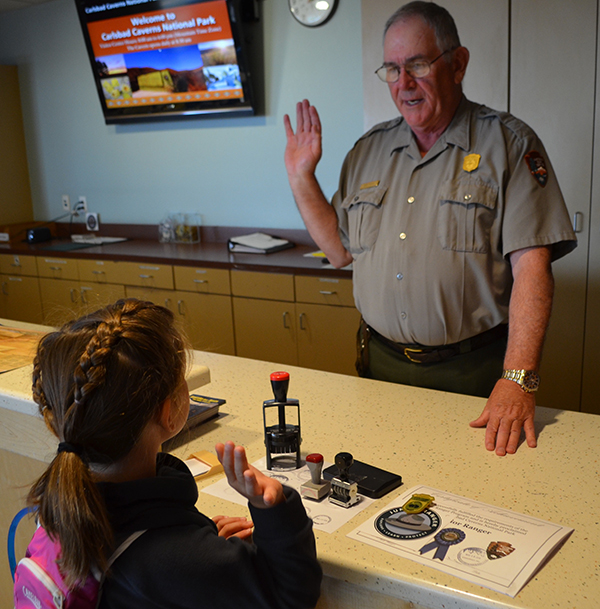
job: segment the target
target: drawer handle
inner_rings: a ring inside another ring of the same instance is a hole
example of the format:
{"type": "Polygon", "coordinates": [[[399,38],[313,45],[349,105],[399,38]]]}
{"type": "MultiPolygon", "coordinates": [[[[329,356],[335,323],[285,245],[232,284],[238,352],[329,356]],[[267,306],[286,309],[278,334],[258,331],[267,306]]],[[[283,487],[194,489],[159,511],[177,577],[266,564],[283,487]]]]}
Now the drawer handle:
{"type": "Polygon", "coordinates": [[[74,294],[78,293],[77,292],[77,290],[73,288],[70,289],[70,294],[71,300],[73,303],[77,302],[78,298],[76,295],[74,298],[74,294]]]}
{"type": "Polygon", "coordinates": [[[289,311],[288,313],[287,311],[283,313],[283,325],[284,329],[289,329],[290,327],[288,321],[289,311]]]}
{"type": "Polygon", "coordinates": [[[573,217],[573,231],[576,233],[581,233],[583,229],[583,213],[581,212],[575,212],[575,213],[573,217]]]}
{"type": "Polygon", "coordinates": [[[105,274],[105,271],[97,270],[92,270],[92,274],[98,275],[103,274],[105,274]]]}
{"type": "Polygon", "coordinates": [[[49,269],[55,271],[60,271],[63,269],[60,267],[50,266],[49,269]]]}
{"type": "Polygon", "coordinates": [[[23,280],[22,278],[18,277],[9,277],[9,281],[20,282],[24,281],[23,280]]]}
{"type": "Polygon", "coordinates": [[[208,280],[200,279],[194,279],[193,282],[195,283],[204,284],[209,282],[208,280]]]}
{"type": "Polygon", "coordinates": [[[81,290],[80,294],[81,302],[84,304],[89,304],[86,298],[86,292],[92,290],[92,288],[86,287],[82,287],[81,290]]]}
{"type": "Polygon", "coordinates": [[[305,330],[307,329],[304,324],[305,314],[303,313],[302,312],[299,316],[299,325],[301,330],[305,330]]]}
{"type": "Polygon", "coordinates": [[[139,277],[143,279],[151,279],[154,277],[151,275],[140,274],[139,277]]]}
{"type": "Polygon", "coordinates": [[[323,295],[334,295],[338,293],[336,291],[332,291],[320,290],[319,293],[323,295]]]}
{"type": "Polygon", "coordinates": [[[171,309],[170,308],[171,299],[166,297],[165,301],[165,305],[164,303],[165,308],[171,309]]]}
{"type": "Polygon", "coordinates": [[[177,305],[179,314],[183,316],[185,315],[184,308],[183,306],[184,302],[183,300],[178,300],[177,305]]]}
{"type": "Polygon", "coordinates": [[[2,284],[2,292],[4,295],[8,295],[7,286],[7,282],[3,281],[2,284]]]}

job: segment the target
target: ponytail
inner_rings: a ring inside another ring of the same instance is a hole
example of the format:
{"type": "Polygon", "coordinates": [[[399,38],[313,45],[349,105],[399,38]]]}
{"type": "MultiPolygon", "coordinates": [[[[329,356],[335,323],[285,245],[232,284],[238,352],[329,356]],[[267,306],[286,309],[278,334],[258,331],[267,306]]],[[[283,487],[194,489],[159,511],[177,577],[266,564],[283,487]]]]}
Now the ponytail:
{"type": "Polygon", "coordinates": [[[102,573],[106,568],[106,557],[113,544],[113,534],[104,503],[87,465],[76,452],[60,451],[42,476],[32,487],[28,496],[28,504],[37,507],[39,521],[51,539],[60,541],[62,551],[59,566],[64,574],[65,582],[71,588],[84,583],[92,568],[99,569],[102,573]]]}
{"type": "Polygon", "coordinates": [[[37,507],[39,520],[51,538],[61,543],[60,565],[66,583],[72,587],[84,582],[91,569],[105,571],[107,558],[113,548],[114,536],[105,504],[97,486],[94,470],[117,463],[130,452],[148,423],[159,411],[161,404],[177,390],[184,376],[186,360],[185,342],[174,326],[174,316],[168,309],[146,302],[131,299],[120,301],[64,326],[59,331],[48,334],[40,342],[34,362],[32,381],[33,396],[48,427],[60,439],[57,454],[45,472],[32,487],[28,496],[29,505],[37,507]]]}

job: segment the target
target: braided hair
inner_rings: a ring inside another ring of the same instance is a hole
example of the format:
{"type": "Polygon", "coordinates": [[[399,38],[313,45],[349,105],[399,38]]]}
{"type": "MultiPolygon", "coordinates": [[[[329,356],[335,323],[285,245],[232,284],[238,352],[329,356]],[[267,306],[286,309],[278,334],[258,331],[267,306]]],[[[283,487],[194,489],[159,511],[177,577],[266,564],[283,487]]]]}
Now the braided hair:
{"type": "Polygon", "coordinates": [[[143,430],[153,417],[158,417],[162,403],[175,394],[184,377],[186,362],[186,344],[174,324],[174,315],[164,307],[134,299],[125,299],[64,325],[60,330],[48,334],[40,341],[34,361],[32,380],[33,397],[48,427],[59,439],[59,449],[54,459],[29,492],[28,504],[38,507],[39,520],[51,538],[60,540],[62,550],[61,567],[67,583],[72,586],[84,582],[91,568],[106,570],[106,557],[113,546],[113,534],[103,500],[96,486],[90,466],[108,466],[120,461],[133,449],[143,430]]]}

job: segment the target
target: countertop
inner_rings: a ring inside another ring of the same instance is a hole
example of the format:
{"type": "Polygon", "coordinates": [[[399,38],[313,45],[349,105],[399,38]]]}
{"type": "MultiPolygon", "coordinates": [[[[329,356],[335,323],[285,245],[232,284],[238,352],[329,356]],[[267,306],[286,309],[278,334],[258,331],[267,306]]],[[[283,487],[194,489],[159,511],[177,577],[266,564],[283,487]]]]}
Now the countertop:
{"type": "MultiPolygon", "coordinates": [[[[288,397],[300,399],[303,453],[320,452],[330,462],[338,451],[349,451],[358,459],[402,475],[404,486],[376,501],[332,534],[316,531],[318,552],[326,576],[341,583],[390,596],[390,607],[406,607],[399,598],[423,607],[446,608],[505,607],[547,609],[554,607],[584,609],[596,607],[600,596],[599,554],[600,528],[598,504],[600,500],[600,416],[538,407],[536,422],[539,439],[536,450],[522,444],[515,456],[499,457],[483,448],[484,429],[471,429],[467,423],[478,416],[486,401],[480,398],[414,388],[285,365],[291,377],[288,397]],[[574,528],[574,533],[514,599],[348,538],[346,534],[381,511],[400,492],[419,483],[574,528]]],[[[181,458],[201,449],[212,450],[216,442],[231,439],[246,446],[251,462],[264,456],[262,402],[273,397],[268,374],[283,367],[279,364],[203,352],[194,352],[195,362],[209,366],[211,382],[202,389],[203,394],[226,399],[219,417],[189,432],[171,451],[181,458]]],[[[51,460],[56,444],[37,417],[6,409],[9,394],[26,400],[30,387],[26,368],[0,376],[0,392],[4,397],[0,446],[44,460],[51,460]],[[19,432],[28,427],[28,445],[19,439],[19,432]]],[[[246,515],[245,508],[200,492],[198,508],[209,516],[217,514],[246,515]]],[[[200,489],[216,481],[214,477],[198,482],[200,489]]]]}
{"type": "MultiPolygon", "coordinates": [[[[117,225],[107,225],[101,236],[115,236],[130,237],[127,241],[92,246],[69,250],[60,249],[72,243],[63,226],[58,230],[59,236],[47,242],[32,244],[16,239],[6,243],[0,243],[0,254],[27,255],[63,258],[96,259],[119,261],[142,261],[157,264],[166,264],[300,274],[351,278],[351,270],[334,268],[322,262],[322,258],[311,258],[304,256],[318,249],[304,230],[284,230],[274,231],[277,235],[294,242],[296,247],[269,254],[231,253],[227,247],[227,238],[234,235],[255,232],[259,229],[221,229],[204,230],[209,237],[195,244],[159,243],[156,227],[129,227],[125,225],[121,228],[117,225]]],[[[86,232],[77,227],[72,233],[79,234],[86,232]]]]}

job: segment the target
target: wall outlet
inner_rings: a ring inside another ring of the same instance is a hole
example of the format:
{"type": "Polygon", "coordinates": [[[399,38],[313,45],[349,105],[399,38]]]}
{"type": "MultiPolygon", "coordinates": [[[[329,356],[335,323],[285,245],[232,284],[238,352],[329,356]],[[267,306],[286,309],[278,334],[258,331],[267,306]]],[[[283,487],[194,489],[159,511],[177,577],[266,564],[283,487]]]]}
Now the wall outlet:
{"type": "Polygon", "coordinates": [[[75,207],[75,211],[80,212],[87,212],[87,200],[85,196],[79,196],[75,207]]]}
{"type": "Polygon", "coordinates": [[[67,211],[71,211],[69,195],[62,195],[62,205],[64,210],[67,211]]]}

